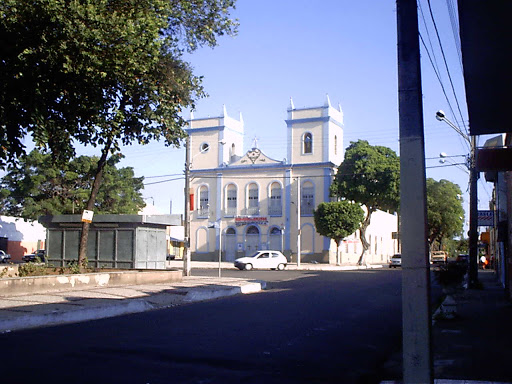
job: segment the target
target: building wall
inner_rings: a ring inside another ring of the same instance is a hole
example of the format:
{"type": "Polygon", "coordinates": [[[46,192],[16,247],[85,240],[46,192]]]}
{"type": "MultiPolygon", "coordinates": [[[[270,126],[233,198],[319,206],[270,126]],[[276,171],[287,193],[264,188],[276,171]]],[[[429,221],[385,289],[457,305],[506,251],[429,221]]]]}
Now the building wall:
{"type": "Polygon", "coordinates": [[[23,256],[23,255],[33,253],[38,249],[44,249],[45,246],[46,230],[43,226],[36,221],[25,221],[24,219],[5,216],[0,216],[0,237],[7,238],[7,249],[4,250],[11,255],[11,261],[21,261],[23,256]]]}
{"type": "MultiPolygon", "coordinates": [[[[223,260],[230,261],[262,249],[275,249],[283,251],[290,262],[296,262],[299,248],[302,261],[335,262],[335,243],[317,233],[314,224],[313,211],[320,202],[329,201],[329,188],[336,170],[343,158],[343,113],[331,107],[328,98],[324,106],[297,110],[292,105],[288,112],[287,127],[288,133],[287,160],[280,161],[269,158],[258,148],[252,148],[240,158],[231,158],[225,162],[224,150],[243,135],[243,121],[237,121],[228,117],[224,109],[222,117],[207,119],[213,125],[208,126],[205,119],[191,120],[188,131],[191,144],[191,170],[190,187],[192,192],[190,233],[192,260],[218,260],[220,248],[223,260]],[[199,153],[200,144],[205,142],[209,144],[208,153],[199,153]],[[306,134],[309,141],[309,147],[304,146],[306,134]]],[[[396,218],[392,215],[375,214],[370,230],[372,246],[368,262],[386,262],[396,249],[390,233],[396,230],[396,218]]],[[[352,250],[345,252],[347,263],[355,262],[358,249],[355,245],[352,250]]]]}

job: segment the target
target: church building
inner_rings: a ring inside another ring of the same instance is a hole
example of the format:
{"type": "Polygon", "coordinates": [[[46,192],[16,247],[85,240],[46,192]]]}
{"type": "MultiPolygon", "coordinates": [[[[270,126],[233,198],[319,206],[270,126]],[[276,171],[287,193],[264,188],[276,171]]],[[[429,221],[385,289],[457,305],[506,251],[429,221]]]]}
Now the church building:
{"type": "MultiPolygon", "coordinates": [[[[333,108],[327,96],[324,106],[296,109],[291,99],[286,121],[287,131],[287,151],[285,160],[276,160],[268,157],[256,144],[245,153],[243,149],[244,129],[243,120],[229,117],[224,106],[221,116],[204,118],[191,117],[187,131],[190,142],[190,246],[193,260],[217,261],[220,248],[223,261],[233,261],[239,257],[250,255],[259,250],[278,250],[283,252],[290,262],[296,263],[299,254],[301,262],[335,263],[336,244],[330,239],[319,235],[315,230],[313,211],[320,202],[330,201],[329,190],[338,166],[344,157],[343,129],[344,129],[342,108],[333,108]]],[[[368,231],[371,247],[366,261],[386,263],[388,259],[397,249],[396,240],[391,239],[391,232],[396,230],[396,216],[379,212],[368,231]]],[[[341,247],[342,253],[342,263],[355,263],[361,251],[357,233],[345,240],[341,247]]]]}

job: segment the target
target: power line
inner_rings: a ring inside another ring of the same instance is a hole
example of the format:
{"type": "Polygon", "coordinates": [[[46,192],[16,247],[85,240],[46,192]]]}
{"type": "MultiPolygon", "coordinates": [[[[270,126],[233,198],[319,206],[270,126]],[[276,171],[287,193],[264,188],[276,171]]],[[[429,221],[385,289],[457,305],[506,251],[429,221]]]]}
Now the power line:
{"type": "Polygon", "coordinates": [[[154,182],[148,183],[144,183],[144,187],[145,186],[151,185],[164,183],[173,181],[182,180],[185,178],[183,177],[179,177],[181,178],[177,178],[165,180],[154,182]]]}
{"type": "MultiPolygon", "coordinates": [[[[429,10],[434,27],[443,59],[448,77],[459,113],[466,133],[468,133],[468,129],[464,123],[463,115],[461,111],[459,102],[457,97],[452,79],[446,58],[446,57],[437,26],[433,13],[430,0],[427,0],[427,5],[428,3],[429,10]]],[[[457,120],[456,118],[457,124],[459,124],[457,120]]]]}

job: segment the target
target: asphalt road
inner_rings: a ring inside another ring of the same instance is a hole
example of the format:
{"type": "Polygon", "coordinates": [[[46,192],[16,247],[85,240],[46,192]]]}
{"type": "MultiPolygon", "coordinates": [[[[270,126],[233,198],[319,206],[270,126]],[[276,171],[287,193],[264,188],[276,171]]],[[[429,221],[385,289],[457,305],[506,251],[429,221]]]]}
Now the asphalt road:
{"type": "MultiPolygon", "coordinates": [[[[253,271],[249,272],[225,271],[233,275],[249,274],[256,279],[265,279],[269,282],[267,291],[250,295],[242,295],[167,309],[83,323],[31,330],[0,335],[1,383],[201,383],[206,384],[255,383],[376,383],[380,381],[381,368],[390,355],[401,349],[401,271],[386,269],[348,272],[253,271]]],[[[211,272],[194,271],[198,274],[211,272]]]]}

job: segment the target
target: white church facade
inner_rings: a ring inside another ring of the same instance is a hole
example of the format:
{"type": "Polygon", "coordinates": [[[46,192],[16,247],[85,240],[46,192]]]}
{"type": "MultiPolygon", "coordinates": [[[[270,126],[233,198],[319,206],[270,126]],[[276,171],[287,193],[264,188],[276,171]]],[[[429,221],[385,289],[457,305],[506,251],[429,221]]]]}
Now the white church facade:
{"type": "MultiPolygon", "coordinates": [[[[319,235],[315,230],[313,211],[320,202],[329,201],[329,188],[333,180],[337,166],[343,161],[343,114],[341,108],[333,108],[328,98],[323,106],[297,109],[290,101],[286,122],[287,130],[287,152],[285,160],[277,160],[267,157],[261,149],[256,147],[243,151],[244,126],[242,118],[238,120],[228,116],[225,107],[220,117],[190,118],[188,132],[190,143],[190,244],[192,260],[218,260],[220,248],[223,261],[231,261],[259,250],[271,249],[283,251],[290,262],[296,262],[299,254],[301,262],[335,263],[336,244],[328,238],[319,235]]],[[[397,251],[397,244],[390,234],[396,230],[397,223],[396,216],[380,212],[375,216],[367,233],[371,246],[366,257],[367,262],[386,263],[391,255],[397,251]]],[[[361,243],[356,233],[345,240],[340,248],[343,264],[355,263],[361,252],[361,243]]]]}

